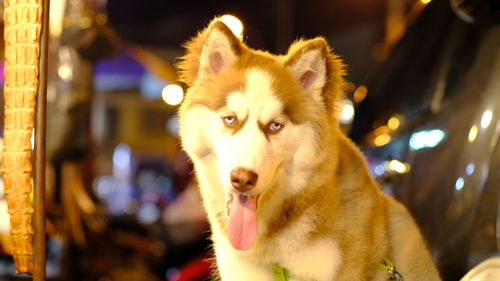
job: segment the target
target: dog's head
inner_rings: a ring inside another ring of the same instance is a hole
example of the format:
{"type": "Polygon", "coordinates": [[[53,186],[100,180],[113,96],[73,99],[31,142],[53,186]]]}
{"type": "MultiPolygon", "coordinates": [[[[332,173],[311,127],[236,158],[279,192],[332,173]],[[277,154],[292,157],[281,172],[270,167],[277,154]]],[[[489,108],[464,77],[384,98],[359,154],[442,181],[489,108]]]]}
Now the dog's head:
{"type": "Polygon", "coordinates": [[[222,208],[221,201],[227,206],[228,222],[228,236],[236,249],[247,249],[251,247],[257,231],[256,210],[259,197],[271,189],[278,181],[289,186],[287,192],[292,193],[303,187],[309,172],[322,156],[319,150],[325,137],[335,120],[335,103],[342,93],[343,66],[337,56],[332,54],[326,41],[320,37],[310,40],[299,40],[292,45],[286,55],[278,56],[250,49],[217,18],[186,45],[187,52],[179,64],[181,80],[190,86],[180,110],[180,132],[183,146],[194,162],[199,179],[210,184],[201,188],[205,198],[222,208]],[[224,193],[214,195],[216,190],[224,193]]]}

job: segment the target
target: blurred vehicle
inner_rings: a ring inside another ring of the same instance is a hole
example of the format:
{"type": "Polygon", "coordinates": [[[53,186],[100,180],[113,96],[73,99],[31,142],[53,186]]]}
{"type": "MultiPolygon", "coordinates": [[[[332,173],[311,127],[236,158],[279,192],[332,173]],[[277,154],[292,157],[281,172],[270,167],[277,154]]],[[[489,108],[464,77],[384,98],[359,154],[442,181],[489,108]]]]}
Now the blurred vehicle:
{"type": "Polygon", "coordinates": [[[461,281],[481,281],[496,280],[500,280],[500,257],[492,257],[481,263],[477,266],[467,273],[467,275],[462,278],[461,281]]]}
{"type": "Polygon", "coordinates": [[[357,107],[351,137],[362,146],[372,172],[380,182],[385,192],[391,194],[405,204],[413,214],[427,240],[444,280],[459,280],[470,269],[491,256],[500,255],[500,141],[500,29],[499,2],[489,1],[447,1],[434,0],[428,5],[410,27],[387,59],[372,70],[365,83],[369,94],[357,107]],[[480,3],[487,4],[485,9],[480,9],[480,3]]]}

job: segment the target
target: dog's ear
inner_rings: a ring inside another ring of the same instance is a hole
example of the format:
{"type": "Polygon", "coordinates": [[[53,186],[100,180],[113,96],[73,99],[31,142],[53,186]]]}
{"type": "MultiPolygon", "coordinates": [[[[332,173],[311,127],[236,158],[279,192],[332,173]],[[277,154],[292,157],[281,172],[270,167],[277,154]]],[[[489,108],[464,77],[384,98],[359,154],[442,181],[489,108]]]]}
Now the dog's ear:
{"type": "Polygon", "coordinates": [[[179,70],[179,79],[190,86],[198,79],[203,79],[209,76],[216,74],[230,66],[242,52],[243,44],[239,38],[235,36],[229,28],[222,22],[216,18],[202,31],[185,45],[186,53],[181,59],[177,66],[179,70]]]}
{"type": "Polygon", "coordinates": [[[293,43],[289,49],[285,62],[285,66],[290,69],[292,73],[304,90],[312,93],[314,97],[324,101],[328,107],[333,106],[337,98],[341,97],[344,80],[343,77],[345,73],[343,64],[337,55],[333,54],[326,40],[322,37],[318,37],[310,40],[299,40],[293,43]]]}

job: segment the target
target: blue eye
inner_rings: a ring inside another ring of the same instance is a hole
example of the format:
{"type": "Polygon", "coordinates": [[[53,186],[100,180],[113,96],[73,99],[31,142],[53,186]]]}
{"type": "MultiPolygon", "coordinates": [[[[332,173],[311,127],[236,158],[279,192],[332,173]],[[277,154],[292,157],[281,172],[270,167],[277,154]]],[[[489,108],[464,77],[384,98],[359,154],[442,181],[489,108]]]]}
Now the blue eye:
{"type": "Polygon", "coordinates": [[[271,132],[276,133],[280,131],[284,126],[282,123],[276,122],[270,122],[268,126],[271,131],[271,132]]]}
{"type": "Polygon", "coordinates": [[[229,126],[234,125],[236,122],[236,117],[231,115],[227,116],[225,116],[222,118],[224,123],[229,126]]]}

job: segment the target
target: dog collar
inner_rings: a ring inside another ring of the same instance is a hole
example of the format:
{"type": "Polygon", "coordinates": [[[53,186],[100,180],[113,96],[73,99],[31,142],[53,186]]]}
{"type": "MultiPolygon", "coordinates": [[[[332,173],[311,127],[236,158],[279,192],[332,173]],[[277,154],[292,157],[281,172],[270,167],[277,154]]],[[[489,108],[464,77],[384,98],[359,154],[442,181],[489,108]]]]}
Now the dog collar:
{"type": "Polygon", "coordinates": [[[293,279],[300,281],[315,281],[313,280],[307,280],[301,279],[289,271],[288,269],[284,268],[277,264],[273,264],[272,266],[273,280],[276,281],[287,281],[293,279]]]}
{"type": "MultiPolygon", "coordinates": [[[[291,279],[302,281],[307,281],[299,278],[288,270],[289,269],[284,268],[277,264],[272,264],[273,281],[287,281],[291,279]]],[[[404,281],[402,275],[396,270],[394,265],[389,258],[385,258],[380,264],[381,267],[389,273],[389,279],[387,280],[394,281],[404,281]]],[[[309,281],[314,281],[312,280],[306,280],[309,281]]]]}
{"type": "Polygon", "coordinates": [[[404,281],[404,280],[401,274],[397,271],[396,270],[394,265],[390,259],[389,258],[385,258],[381,263],[380,266],[384,269],[389,273],[389,280],[392,281],[404,281]]]}

